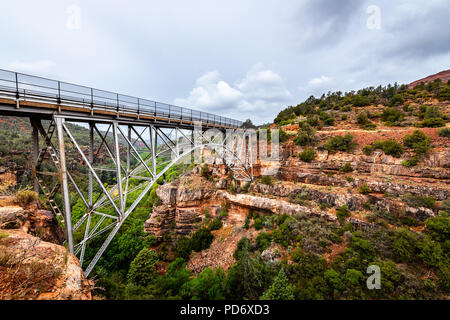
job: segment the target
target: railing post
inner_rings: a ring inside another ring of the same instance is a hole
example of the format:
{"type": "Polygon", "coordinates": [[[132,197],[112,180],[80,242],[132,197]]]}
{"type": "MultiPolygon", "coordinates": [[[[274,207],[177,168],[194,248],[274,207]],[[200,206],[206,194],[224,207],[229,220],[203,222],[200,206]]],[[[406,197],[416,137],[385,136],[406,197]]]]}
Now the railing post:
{"type": "Polygon", "coordinates": [[[18,76],[17,72],[15,72],[15,76],[16,88],[16,99],[19,99],[19,95],[18,80],[18,76]]]}
{"type": "Polygon", "coordinates": [[[156,100],[154,103],[154,115],[156,118],[156,100]]]}
{"type": "Polygon", "coordinates": [[[171,106],[169,103],[169,120],[171,117],[171,106]]]}
{"type": "Polygon", "coordinates": [[[137,101],[138,105],[138,111],[137,109],[138,112],[138,116],[140,113],[140,100],[138,97],[137,101]]]}
{"type": "Polygon", "coordinates": [[[60,85],[60,81],[58,81],[58,94],[57,103],[60,104],[61,104],[61,92],[60,85]]]}
{"type": "Polygon", "coordinates": [[[118,93],[116,94],[117,100],[117,117],[118,119],[120,114],[119,107],[120,109],[119,105],[120,107],[119,102],[119,94],[118,93]]]}

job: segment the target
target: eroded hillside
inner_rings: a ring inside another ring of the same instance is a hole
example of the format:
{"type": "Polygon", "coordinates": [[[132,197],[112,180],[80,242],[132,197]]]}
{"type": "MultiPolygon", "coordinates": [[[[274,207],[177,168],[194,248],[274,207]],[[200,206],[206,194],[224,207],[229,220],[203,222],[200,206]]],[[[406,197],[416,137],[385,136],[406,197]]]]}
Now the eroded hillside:
{"type": "Polygon", "coordinates": [[[281,268],[288,278],[293,295],[299,299],[383,298],[422,299],[432,298],[449,299],[449,272],[450,154],[450,113],[447,82],[434,81],[409,89],[405,86],[370,88],[358,92],[328,94],[282,111],[269,129],[280,129],[280,161],[262,161],[255,164],[256,179],[250,183],[233,181],[224,164],[198,166],[170,184],[159,186],[156,192],[161,201],[145,224],[145,231],[155,236],[158,242],[153,247],[159,254],[163,271],[169,262],[178,257],[187,260],[186,268],[199,278],[207,277],[223,282],[222,295],[235,298],[260,298],[269,288],[281,268]],[[382,290],[368,290],[365,284],[366,270],[369,265],[380,266],[382,274],[382,290]],[[218,274],[225,271],[222,281],[218,274]],[[244,284],[236,283],[239,276],[244,284]]]}

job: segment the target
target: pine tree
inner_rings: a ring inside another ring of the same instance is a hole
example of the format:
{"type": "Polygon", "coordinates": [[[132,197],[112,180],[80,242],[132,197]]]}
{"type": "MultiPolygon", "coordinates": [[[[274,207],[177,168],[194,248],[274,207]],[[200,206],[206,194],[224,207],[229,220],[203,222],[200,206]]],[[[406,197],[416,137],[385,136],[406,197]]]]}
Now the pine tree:
{"type": "Polygon", "coordinates": [[[282,267],[270,288],[261,296],[261,300],[294,300],[294,296],[293,291],[291,285],[289,285],[289,281],[282,267]]]}

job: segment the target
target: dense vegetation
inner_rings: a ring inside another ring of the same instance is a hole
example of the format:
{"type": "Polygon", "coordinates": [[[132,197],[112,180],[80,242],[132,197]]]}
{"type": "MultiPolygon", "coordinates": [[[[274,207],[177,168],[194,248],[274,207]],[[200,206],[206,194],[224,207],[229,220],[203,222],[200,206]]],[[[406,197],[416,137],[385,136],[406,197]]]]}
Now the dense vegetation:
{"type": "MultiPolygon", "coordinates": [[[[249,228],[263,229],[254,241],[244,237],[240,240],[234,253],[235,263],[228,271],[207,268],[195,277],[186,267],[186,259],[190,256],[183,250],[177,249],[177,254],[169,260],[150,249],[144,247],[132,262],[127,274],[118,272],[108,277],[100,278],[99,284],[106,289],[100,292],[109,298],[120,299],[372,299],[380,298],[401,299],[419,299],[440,298],[449,290],[450,276],[448,269],[449,253],[450,203],[446,203],[439,216],[427,219],[423,224],[425,229],[423,233],[412,232],[399,217],[379,215],[374,207],[373,211],[377,218],[377,227],[356,230],[351,224],[344,221],[353,213],[345,206],[338,208],[339,226],[319,218],[308,217],[304,214],[298,214],[292,217],[253,213],[249,214],[246,222],[249,228]],[[290,253],[278,262],[264,262],[260,253],[272,245],[279,245],[290,253]],[[369,275],[366,268],[370,265],[378,265],[381,270],[381,290],[369,290],[365,284],[369,275]],[[335,245],[345,248],[330,262],[323,257],[335,245]],[[383,226],[383,218],[400,227],[396,229],[390,229],[383,226]],[[158,265],[167,264],[167,273],[158,272],[158,265]],[[421,280],[423,270],[435,275],[421,280]]],[[[194,241],[198,232],[204,232],[208,229],[200,229],[192,238],[181,238],[176,241],[177,248],[190,246],[187,242],[194,241]]]]}
{"type": "Polygon", "coordinates": [[[388,126],[402,125],[402,121],[408,116],[415,116],[418,120],[413,124],[419,127],[443,127],[448,119],[437,106],[421,105],[418,109],[412,108],[411,103],[420,104],[433,98],[442,101],[449,101],[450,85],[438,79],[427,84],[420,84],[411,89],[404,85],[391,85],[365,88],[357,91],[343,92],[329,92],[318,98],[312,96],[296,106],[291,106],[281,111],[273,121],[280,126],[296,122],[296,118],[300,116],[306,117],[306,121],[313,127],[334,126],[338,121],[348,119],[347,113],[356,107],[361,109],[356,118],[356,123],[361,127],[368,130],[374,129],[376,125],[369,120],[378,117],[388,126]],[[381,114],[371,114],[362,108],[370,105],[381,105],[386,106],[381,114]]]}

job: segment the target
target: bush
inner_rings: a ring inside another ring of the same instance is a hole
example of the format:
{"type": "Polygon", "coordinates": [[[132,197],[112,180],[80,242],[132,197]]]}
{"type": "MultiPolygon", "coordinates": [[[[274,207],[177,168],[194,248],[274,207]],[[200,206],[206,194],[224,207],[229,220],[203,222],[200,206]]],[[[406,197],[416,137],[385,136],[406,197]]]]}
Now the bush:
{"type": "Polygon", "coordinates": [[[355,95],[352,99],[352,104],[357,107],[359,107],[366,106],[370,104],[370,102],[367,97],[359,95],[355,95]]]}
{"type": "Polygon", "coordinates": [[[375,149],[381,149],[386,155],[390,155],[394,157],[398,158],[403,154],[404,150],[402,145],[394,140],[387,140],[383,141],[377,141],[372,144],[372,148],[375,149]]]}
{"type": "Polygon", "coordinates": [[[331,153],[333,153],[339,151],[352,151],[357,145],[357,144],[353,142],[354,135],[349,134],[348,133],[344,136],[339,135],[328,139],[325,143],[325,148],[331,153]]]}
{"type": "Polygon", "coordinates": [[[420,109],[421,113],[418,116],[424,119],[441,118],[443,117],[443,115],[440,111],[438,106],[421,106],[420,109]]]}
{"type": "Polygon", "coordinates": [[[302,161],[306,162],[310,162],[315,159],[315,156],[316,154],[314,150],[315,149],[309,148],[301,152],[299,156],[302,161]]]}
{"type": "Polygon", "coordinates": [[[357,115],[357,123],[361,126],[363,126],[367,124],[368,122],[369,124],[369,120],[366,112],[362,112],[357,115]]]}
{"type": "Polygon", "coordinates": [[[404,103],[404,99],[401,94],[395,94],[391,99],[390,98],[389,105],[393,106],[400,105],[404,103]]]}
{"type": "Polygon", "coordinates": [[[429,218],[425,221],[426,229],[427,233],[429,233],[434,240],[443,242],[449,239],[450,239],[450,218],[448,215],[440,214],[440,215],[435,217],[429,218]]]}
{"type": "Polygon", "coordinates": [[[413,261],[416,257],[418,252],[418,244],[419,242],[416,235],[412,232],[405,228],[400,228],[400,229],[393,231],[392,240],[393,240],[392,245],[392,250],[395,256],[397,261],[402,262],[409,262],[413,261]]]}
{"type": "Polygon", "coordinates": [[[365,183],[364,182],[360,188],[359,187],[359,192],[362,194],[368,194],[372,192],[371,188],[365,183]]]}
{"type": "Polygon", "coordinates": [[[220,217],[224,217],[228,216],[228,207],[226,202],[225,201],[221,203],[221,210],[219,215],[220,217]]]}
{"type": "Polygon", "coordinates": [[[402,161],[401,164],[406,167],[412,167],[417,165],[418,163],[419,162],[417,157],[413,157],[413,158],[406,160],[402,161]]]}
{"type": "Polygon", "coordinates": [[[128,280],[132,283],[136,285],[142,286],[146,286],[154,280],[156,276],[155,269],[155,265],[159,260],[158,253],[155,251],[147,248],[143,248],[139,253],[133,261],[131,262],[128,274],[128,280]]]}
{"type": "Polygon", "coordinates": [[[372,145],[367,145],[363,147],[363,152],[366,156],[370,156],[372,154],[373,150],[373,149],[372,145]]]}
{"type": "Polygon", "coordinates": [[[263,232],[261,232],[256,238],[256,244],[257,248],[261,251],[263,251],[270,246],[272,239],[271,235],[267,233],[263,232]]]}
{"type": "Polygon", "coordinates": [[[344,166],[340,168],[340,171],[347,173],[348,173],[353,171],[353,169],[350,163],[348,162],[346,162],[344,166]]]}
{"type": "Polygon", "coordinates": [[[258,218],[254,219],[254,226],[255,230],[259,230],[262,229],[263,226],[261,218],[258,218]]]}
{"type": "Polygon", "coordinates": [[[191,253],[192,252],[191,241],[189,238],[185,237],[180,237],[176,243],[176,252],[178,257],[182,258],[187,261],[188,261],[191,253]]]}
{"type": "Polygon", "coordinates": [[[434,198],[430,196],[420,196],[409,194],[407,194],[403,196],[403,198],[404,202],[411,206],[416,208],[423,207],[434,209],[435,207],[435,202],[436,202],[434,198]]]}
{"type": "Polygon", "coordinates": [[[346,217],[347,219],[350,215],[350,211],[347,206],[348,205],[344,205],[338,208],[337,207],[336,213],[338,220],[342,226],[344,224],[346,217]]]}
{"type": "Polygon", "coordinates": [[[425,263],[433,267],[438,267],[442,266],[448,268],[447,262],[448,262],[442,249],[441,245],[437,242],[435,242],[428,238],[427,238],[421,243],[420,247],[421,251],[419,255],[425,263]]]}
{"type": "Polygon", "coordinates": [[[404,118],[404,114],[400,111],[395,108],[391,108],[387,107],[389,108],[385,108],[381,116],[382,120],[388,125],[394,125],[398,123],[404,118]]]}
{"type": "Polygon", "coordinates": [[[211,231],[216,230],[220,230],[218,229],[222,228],[222,224],[223,225],[221,221],[217,218],[216,218],[209,224],[209,228],[211,231]]]}
{"type": "Polygon", "coordinates": [[[317,141],[317,139],[315,135],[315,130],[306,122],[300,122],[299,125],[299,129],[297,135],[294,139],[294,143],[297,145],[301,146],[314,145],[317,141]]]}
{"type": "Polygon", "coordinates": [[[199,252],[203,250],[208,249],[214,238],[210,230],[202,228],[202,229],[197,230],[192,237],[191,242],[191,246],[194,251],[199,252]]]}
{"type": "Polygon", "coordinates": [[[272,176],[262,176],[261,181],[263,184],[270,185],[272,184],[272,176]]]}
{"type": "Polygon", "coordinates": [[[418,126],[422,128],[425,127],[434,128],[441,127],[445,126],[445,123],[443,119],[441,118],[428,118],[418,124],[418,126]]]}
{"type": "Polygon", "coordinates": [[[417,156],[418,155],[424,155],[429,151],[430,147],[430,139],[426,136],[424,132],[419,130],[415,130],[411,135],[405,135],[405,136],[403,140],[403,144],[405,147],[413,149],[417,156]]]}
{"type": "Polygon", "coordinates": [[[16,195],[16,202],[21,205],[24,206],[26,206],[33,202],[38,200],[38,196],[36,192],[29,190],[21,190],[23,191],[18,191],[16,195]]]}
{"type": "Polygon", "coordinates": [[[279,142],[285,142],[288,138],[289,137],[285,131],[281,129],[279,131],[279,142]]]}
{"type": "Polygon", "coordinates": [[[450,128],[444,128],[440,129],[438,133],[439,133],[439,136],[444,137],[450,138],[450,128]]]}

